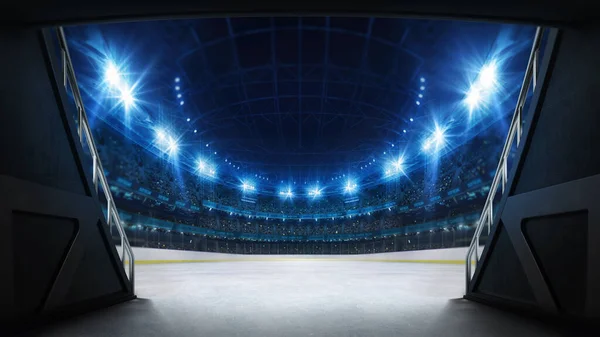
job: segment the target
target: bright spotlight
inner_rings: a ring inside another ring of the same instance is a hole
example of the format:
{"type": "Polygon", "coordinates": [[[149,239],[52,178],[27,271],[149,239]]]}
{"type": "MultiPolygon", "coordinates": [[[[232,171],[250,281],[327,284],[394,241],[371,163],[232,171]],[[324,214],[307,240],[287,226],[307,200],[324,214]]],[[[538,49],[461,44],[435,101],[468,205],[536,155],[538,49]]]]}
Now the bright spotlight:
{"type": "Polygon", "coordinates": [[[180,105],[184,105],[184,101],[180,101],[180,105]]]}
{"type": "Polygon", "coordinates": [[[165,132],[161,129],[157,129],[156,132],[156,137],[159,142],[163,142],[166,138],[166,136],[165,132]]]}
{"type": "Polygon", "coordinates": [[[357,184],[354,182],[350,180],[348,180],[344,188],[344,191],[347,193],[352,193],[356,191],[357,189],[357,184]]]}
{"type": "Polygon", "coordinates": [[[206,163],[204,161],[200,160],[198,163],[198,170],[202,172],[205,171],[206,167],[206,163]]]}
{"type": "Polygon", "coordinates": [[[422,149],[426,152],[434,151],[438,151],[444,147],[446,141],[445,130],[440,127],[441,126],[436,125],[434,130],[429,137],[425,139],[422,149]]]}
{"type": "Polygon", "coordinates": [[[287,198],[293,198],[293,193],[290,187],[285,190],[283,190],[279,192],[280,196],[287,198]]]}
{"type": "Polygon", "coordinates": [[[176,77],[175,80],[176,83],[180,82],[180,78],[178,77],[176,77]]]}
{"type": "Polygon", "coordinates": [[[108,83],[112,86],[117,86],[120,84],[121,80],[121,76],[120,76],[118,68],[111,62],[110,61],[105,72],[105,78],[108,83]]]}
{"type": "Polygon", "coordinates": [[[132,94],[130,89],[123,88],[120,93],[120,100],[125,108],[125,110],[127,110],[135,104],[135,99],[132,94]]]}
{"type": "Polygon", "coordinates": [[[178,144],[176,140],[170,137],[169,140],[168,147],[167,149],[170,154],[174,154],[177,153],[178,149],[178,144]]]}
{"type": "Polygon", "coordinates": [[[498,86],[498,81],[497,66],[494,60],[481,68],[476,80],[472,84],[465,96],[464,101],[465,104],[468,108],[470,113],[477,108],[489,102],[490,96],[493,95],[498,86]]]}
{"type": "Polygon", "coordinates": [[[472,86],[467,94],[466,99],[465,97],[465,102],[471,111],[475,109],[480,103],[482,98],[481,92],[479,88],[475,86],[472,86]]]}
{"type": "Polygon", "coordinates": [[[322,192],[319,188],[318,186],[315,187],[309,190],[309,195],[315,198],[320,196],[322,192]]]}
{"type": "Polygon", "coordinates": [[[486,88],[490,88],[494,86],[495,86],[497,80],[496,77],[496,67],[495,62],[493,62],[489,64],[484,66],[481,70],[479,76],[479,81],[482,87],[486,88]]]}
{"type": "Polygon", "coordinates": [[[393,166],[396,171],[398,171],[398,172],[403,170],[403,168],[404,160],[402,156],[395,161],[393,162],[393,166]]]}
{"type": "Polygon", "coordinates": [[[434,133],[434,139],[436,144],[443,144],[445,139],[444,131],[439,128],[437,128],[434,133]]]}
{"type": "Polygon", "coordinates": [[[247,182],[242,182],[242,186],[241,187],[243,192],[255,191],[255,186],[247,182]]]}

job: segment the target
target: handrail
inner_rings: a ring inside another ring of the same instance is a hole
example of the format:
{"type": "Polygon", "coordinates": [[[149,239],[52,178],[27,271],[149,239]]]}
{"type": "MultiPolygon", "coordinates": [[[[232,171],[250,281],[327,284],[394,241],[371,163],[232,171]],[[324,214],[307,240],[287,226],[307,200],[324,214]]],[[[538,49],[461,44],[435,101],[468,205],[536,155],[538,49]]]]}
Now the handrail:
{"type": "Polygon", "coordinates": [[[487,225],[489,235],[494,220],[493,207],[493,203],[500,183],[502,188],[501,194],[505,193],[508,176],[507,161],[516,135],[516,148],[520,145],[522,130],[522,121],[523,109],[526,102],[527,94],[532,83],[534,92],[537,85],[539,66],[539,53],[543,32],[543,27],[537,27],[531,51],[524,78],[513,115],[504,147],[502,151],[497,169],[494,177],[473,237],[468,250],[466,258],[466,290],[468,293],[472,275],[472,265],[473,257],[475,257],[475,269],[479,261],[478,247],[483,228],[487,225]]]}
{"type": "Polygon", "coordinates": [[[126,269],[125,255],[127,254],[129,258],[128,266],[129,270],[129,280],[131,284],[132,293],[134,290],[134,257],[133,252],[123,227],[107,180],[105,175],[93,137],[81,95],[78,86],[63,28],[59,26],[57,30],[58,40],[60,45],[63,76],[63,84],[67,90],[70,85],[78,114],[78,132],[80,141],[84,146],[84,135],[92,157],[93,169],[93,173],[92,180],[95,192],[98,193],[98,184],[100,184],[105,196],[107,200],[107,210],[106,221],[109,228],[113,223],[118,231],[121,241],[121,262],[126,269]]]}

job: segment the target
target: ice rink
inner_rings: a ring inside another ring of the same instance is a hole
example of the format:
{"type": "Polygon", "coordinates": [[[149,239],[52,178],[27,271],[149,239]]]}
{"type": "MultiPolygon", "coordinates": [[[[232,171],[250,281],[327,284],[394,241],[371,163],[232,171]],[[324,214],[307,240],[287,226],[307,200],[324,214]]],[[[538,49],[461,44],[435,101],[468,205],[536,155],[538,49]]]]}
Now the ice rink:
{"type": "Polygon", "coordinates": [[[464,266],[420,263],[344,261],[296,259],[290,260],[193,263],[141,265],[136,268],[136,292],[139,299],[55,325],[36,334],[42,336],[173,336],[234,336],[255,337],[262,336],[444,336],[565,336],[559,332],[543,326],[537,322],[462,299],[464,284],[464,266]]]}

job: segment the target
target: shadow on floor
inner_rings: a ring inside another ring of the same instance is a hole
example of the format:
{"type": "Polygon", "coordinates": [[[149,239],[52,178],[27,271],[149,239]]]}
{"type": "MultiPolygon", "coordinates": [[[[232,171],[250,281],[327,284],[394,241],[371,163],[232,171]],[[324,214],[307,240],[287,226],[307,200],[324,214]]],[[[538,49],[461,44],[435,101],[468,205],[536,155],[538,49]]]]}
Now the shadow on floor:
{"type": "MultiPolygon", "coordinates": [[[[396,323],[382,327],[373,320],[371,324],[368,319],[363,321],[360,328],[345,329],[343,325],[337,324],[324,325],[319,319],[312,325],[306,322],[309,315],[302,317],[302,313],[296,313],[295,319],[284,321],[275,321],[267,327],[247,325],[249,321],[253,321],[253,317],[242,317],[234,322],[224,319],[220,321],[211,321],[186,320],[185,314],[191,308],[182,308],[178,310],[157,307],[153,301],[148,299],[138,299],[51,325],[42,330],[30,333],[25,336],[53,336],[70,337],[87,336],[91,337],[110,336],[123,337],[142,336],[146,337],[161,336],[176,337],[209,335],[213,337],[226,336],[325,336],[392,336],[463,337],[468,336],[507,337],[527,336],[536,337],[553,337],[588,336],[565,328],[549,325],[539,320],[528,318],[463,299],[450,299],[443,308],[426,317],[403,316],[399,313],[396,323]]],[[[342,311],[339,315],[349,315],[342,311]]],[[[391,317],[396,313],[390,312],[391,317]]],[[[255,320],[262,321],[262,317],[255,320]]]]}

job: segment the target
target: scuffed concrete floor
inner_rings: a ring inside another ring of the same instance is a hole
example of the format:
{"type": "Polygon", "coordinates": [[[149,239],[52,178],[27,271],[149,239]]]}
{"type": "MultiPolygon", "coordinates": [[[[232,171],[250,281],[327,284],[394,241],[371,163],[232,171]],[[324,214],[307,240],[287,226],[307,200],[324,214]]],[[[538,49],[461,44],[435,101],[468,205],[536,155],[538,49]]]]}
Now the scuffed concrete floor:
{"type": "Polygon", "coordinates": [[[464,266],[427,264],[345,261],[300,261],[194,263],[186,264],[142,265],[136,268],[136,291],[139,299],[51,326],[33,335],[38,336],[129,336],[160,337],[212,336],[274,337],[291,336],[407,336],[449,337],[458,336],[567,336],[537,322],[461,299],[464,285],[464,266]]]}

